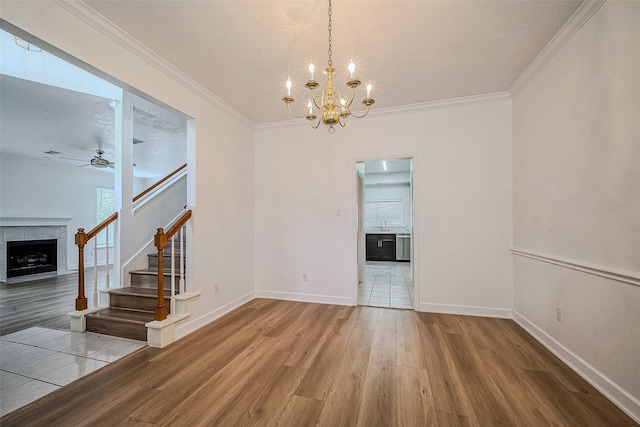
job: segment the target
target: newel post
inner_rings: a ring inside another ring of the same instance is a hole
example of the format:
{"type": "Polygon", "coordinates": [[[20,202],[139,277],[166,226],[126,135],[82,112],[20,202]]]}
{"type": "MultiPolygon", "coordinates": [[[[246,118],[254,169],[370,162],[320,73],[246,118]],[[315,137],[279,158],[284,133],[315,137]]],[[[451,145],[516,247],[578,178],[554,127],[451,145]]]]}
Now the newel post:
{"type": "Polygon", "coordinates": [[[154,237],[154,244],[158,250],[158,270],[157,293],[157,306],[155,309],[154,320],[160,321],[167,318],[167,308],[164,301],[164,280],[163,267],[164,261],[163,257],[164,253],[164,248],[167,244],[167,239],[165,234],[163,228],[158,228],[155,236],[154,237]]]}
{"type": "Polygon", "coordinates": [[[78,276],[78,296],[76,300],[75,306],[77,311],[86,310],[88,305],[87,300],[84,293],[85,284],[84,279],[84,247],[88,240],[83,228],[79,228],[77,234],[75,234],[75,244],[78,245],[78,269],[79,267],[78,276]]]}

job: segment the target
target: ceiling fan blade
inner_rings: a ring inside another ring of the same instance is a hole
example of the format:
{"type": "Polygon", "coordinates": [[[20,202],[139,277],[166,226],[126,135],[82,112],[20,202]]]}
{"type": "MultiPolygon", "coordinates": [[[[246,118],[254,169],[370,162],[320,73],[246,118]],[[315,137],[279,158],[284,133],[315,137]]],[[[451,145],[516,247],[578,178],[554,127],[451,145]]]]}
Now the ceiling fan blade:
{"type": "Polygon", "coordinates": [[[88,160],[84,159],[67,158],[65,157],[56,157],[59,159],[67,160],[78,161],[85,162],[88,160]]]}

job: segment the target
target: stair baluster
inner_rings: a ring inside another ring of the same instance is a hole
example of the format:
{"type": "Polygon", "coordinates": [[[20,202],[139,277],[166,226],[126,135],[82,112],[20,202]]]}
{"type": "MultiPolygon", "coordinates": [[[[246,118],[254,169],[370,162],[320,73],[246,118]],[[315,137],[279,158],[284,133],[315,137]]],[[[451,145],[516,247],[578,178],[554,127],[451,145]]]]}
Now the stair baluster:
{"type": "Polygon", "coordinates": [[[185,243],[184,234],[184,228],[180,228],[180,276],[179,285],[180,293],[184,295],[185,291],[185,281],[184,260],[185,262],[184,255],[184,241],[185,243]]]}
{"type": "MultiPolygon", "coordinates": [[[[175,265],[173,248],[173,238],[185,225],[192,215],[192,210],[187,210],[165,233],[163,228],[158,228],[157,232],[154,238],[154,244],[158,250],[158,259],[163,260],[164,248],[167,244],[169,239],[172,239],[172,243],[171,276],[172,274],[171,289],[172,299],[171,308],[174,309],[175,280],[174,276],[175,272],[175,265]]],[[[158,321],[167,319],[167,308],[164,302],[164,279],[163,262],[158,262],[158,282],[157,286],[158,304],[155,310],[155,314],[154,319],[158,321]]],[[[181,275],[185,272],[181,271],[181,275]]],[[[180,256],[182,257],[182,252],[180,256]]]]}
{"type": "MultiPolygon", "coordinates": [[[[78,247],[78,294],[75,305],[77,311],[82,311],[88,309],[88,303],[85,294],[84,255],[84,248],[87,243],[99,233],[103,230],[108,229],[108,226],[118,218],[118,213],[116,211],[86,234],[83,228],[79,228],[75,236],[75,243],[78,247]]],[[[94,273],[93,306],[98,306],[97,279],[97,238],[94,242],[94,273]]],[[[108,275],[108,236],[107,238],[107,255],[106,259],[107,263],[106,267],[107,273],[107,287],[109,282],[108,275]]]]}
{"type": "MultiPolygon", "coordinates": [[[[175,236],[171,238],[171,283],[170,292],[171,296],[170,305],[170,312],[176,314],[175,299],[175,289],[176,291],[175,282],[175,236]]],[[[182,254],[179,255],[182,256],[182,254]]]]}
{"type": "Polygon", "coordinates": [[[86,296],[85,298],[84,289],[84,247],[88,240],[87,236],[83,228],[79,228],[77,233],[75,236],[75,243],[78,247],[79,270],[78,273],[78,295],[76,299],[75,306],[77,311],[87,310],[88,304],[86,296]]]}
{"type": "Polygon", "coordinates": [[[157,248],[158,252],[158,265],[157,294],[157,304],[154,315],[154,319],[158,321],[167,319],[167,309],[164,300],[164,266],[162,261],[164,258],[164,248],[167,244],[167,237],[164,233],[163,228],[158,228],[154,240],[154,244],[157,248]]]}
{"type": "Polygon", "coordinates": [[[98,266],[97,262],[98,258],[98,250],[97,237],[94,241],[94,246],[93,269],[93,276],[94,280],[93,281],[92,304],[93,308],[98,306],[98,266]]]}
{"type": "Polygon", "coordinates": [[[105,262],[105,289],[109,291],[110,285],[109,260],[109,225],[105,228],[106,240],[105,238],[106,243],[105,262]]]}

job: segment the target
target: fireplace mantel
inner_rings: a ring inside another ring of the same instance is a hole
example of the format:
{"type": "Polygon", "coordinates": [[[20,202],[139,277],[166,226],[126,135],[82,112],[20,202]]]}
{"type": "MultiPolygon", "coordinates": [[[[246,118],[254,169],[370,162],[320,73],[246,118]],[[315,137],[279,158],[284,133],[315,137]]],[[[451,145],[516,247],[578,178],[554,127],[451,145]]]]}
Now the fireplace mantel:
{"type": "Polygon", "coordinates": [[[36,217],[0,217],[0,227],[30,226],[66,226],[72,218],[58,218],[36,217]]]}

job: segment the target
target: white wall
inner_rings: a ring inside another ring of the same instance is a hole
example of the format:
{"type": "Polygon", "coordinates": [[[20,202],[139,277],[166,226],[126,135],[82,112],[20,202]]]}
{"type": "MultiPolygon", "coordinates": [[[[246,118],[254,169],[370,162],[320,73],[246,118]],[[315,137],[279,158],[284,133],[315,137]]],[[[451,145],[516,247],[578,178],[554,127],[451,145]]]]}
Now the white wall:
{"type": "MultiPolygon", "coordinates": [[[[84,228],[88,231],[96,225],[96,187],[114,188],[114,174],[90,168],[54,164],[46,161],[37,161],[11,155],[3,155],[0,159],[0,217],[18,217],[71,218],[67,226],[67,268],[74,269],[78,267],[77,247],[74,243],[74,236],[78,228],[84,228]]],[[[85,265],[93,265],[93,246],[86,248],[85,265]]]]}
{"type": "MultiPolygon", "coordinates": [[[[182,212],[187,200],[187,186],[186,179],[182,178],[137,209],[132,216],[132,203],[124,203],[119,222],[121,228],[120,249],[120,255],[124,264],[135,257],[140,250],[152,242],[158,227],[167,228],[182,212]]],[[[123,283],[128,284],[130,279],[124,276],[123,283]]],[[[146,261],[141,268],[146,268],[146,261]]]]}
{"type": "MultiPolygon", "coordinates": [[[[192,316],[177,328],[176,335],[180,337],[209,321],[235,304],[253,295],[254,260],[253,128],[240,118],[217,105],[211,96],[180,80],[163,72],[140,54],[126,48],[127,38],[116,41],[80,17],[65,8],[74,6],[81,8],[81,4],[68,6],[46,1],[42,2],[11,2],[2,4],[2,18],[22,29],[139,90],[179,110],[195,119],[197,136],[196,151],[189,156],[197,160],[190,165],[189,180],[195,179],[196,204],[194,208],[193,230],[194,260],[193,276],[196,288],[202,292],[200,299],[190,306],[192,316]],[[220,294],[213,293],[215,283],[220,283],[220,294]]],[[[97,24],[108,28],[108,24],[98,20],[97,24]]]]}
{"type": "Polygon", "coordinates": [[[155,179],[143,178],[137,177],[133,177],[132,181],[133,189],[132,189],[134,196],[136,196],[159,180],[155,179]]]}
{"type": "Polygon", "coordinates": [[[511,103],[508,97],[493,97],[482,103],[455,104],[447,107],[375,115],[359,120],[351,119],[346,128],[339,128],[330,136],[324,127],[314,131],[307,126],[262,127],[256,130],[255,178],[256,200],[256,258],[255,281],[258,295],[349,304],[354,304],[354,290],[357,285],[356,230],[355,210],[356,202],[355,162],[373,159],[414,157],[415,214],[415,277],[419,287],[420,310],[510,316],[512,303],[512,269],[509,249],[511,245],[511,103]],[[309,280],[302,282],[302,273],[307,273],[309,280]],[[336,209],[341,209],[342,216],[336,216],[336,209]]]}
{"type": "MultiPolygon", "coordinates": [[[[640,93],[640,2],[606,2],[513,98],[514,248],[581,265],[590,265],[605,271],[621,271],[640,278],[640,93]]],[[[533,259],[514,257],[516,317],[620,404],[640,417],[640,287],[533,259]],[[556,306],[563,308],[563,322],[556,321],[556,306]]]]}

